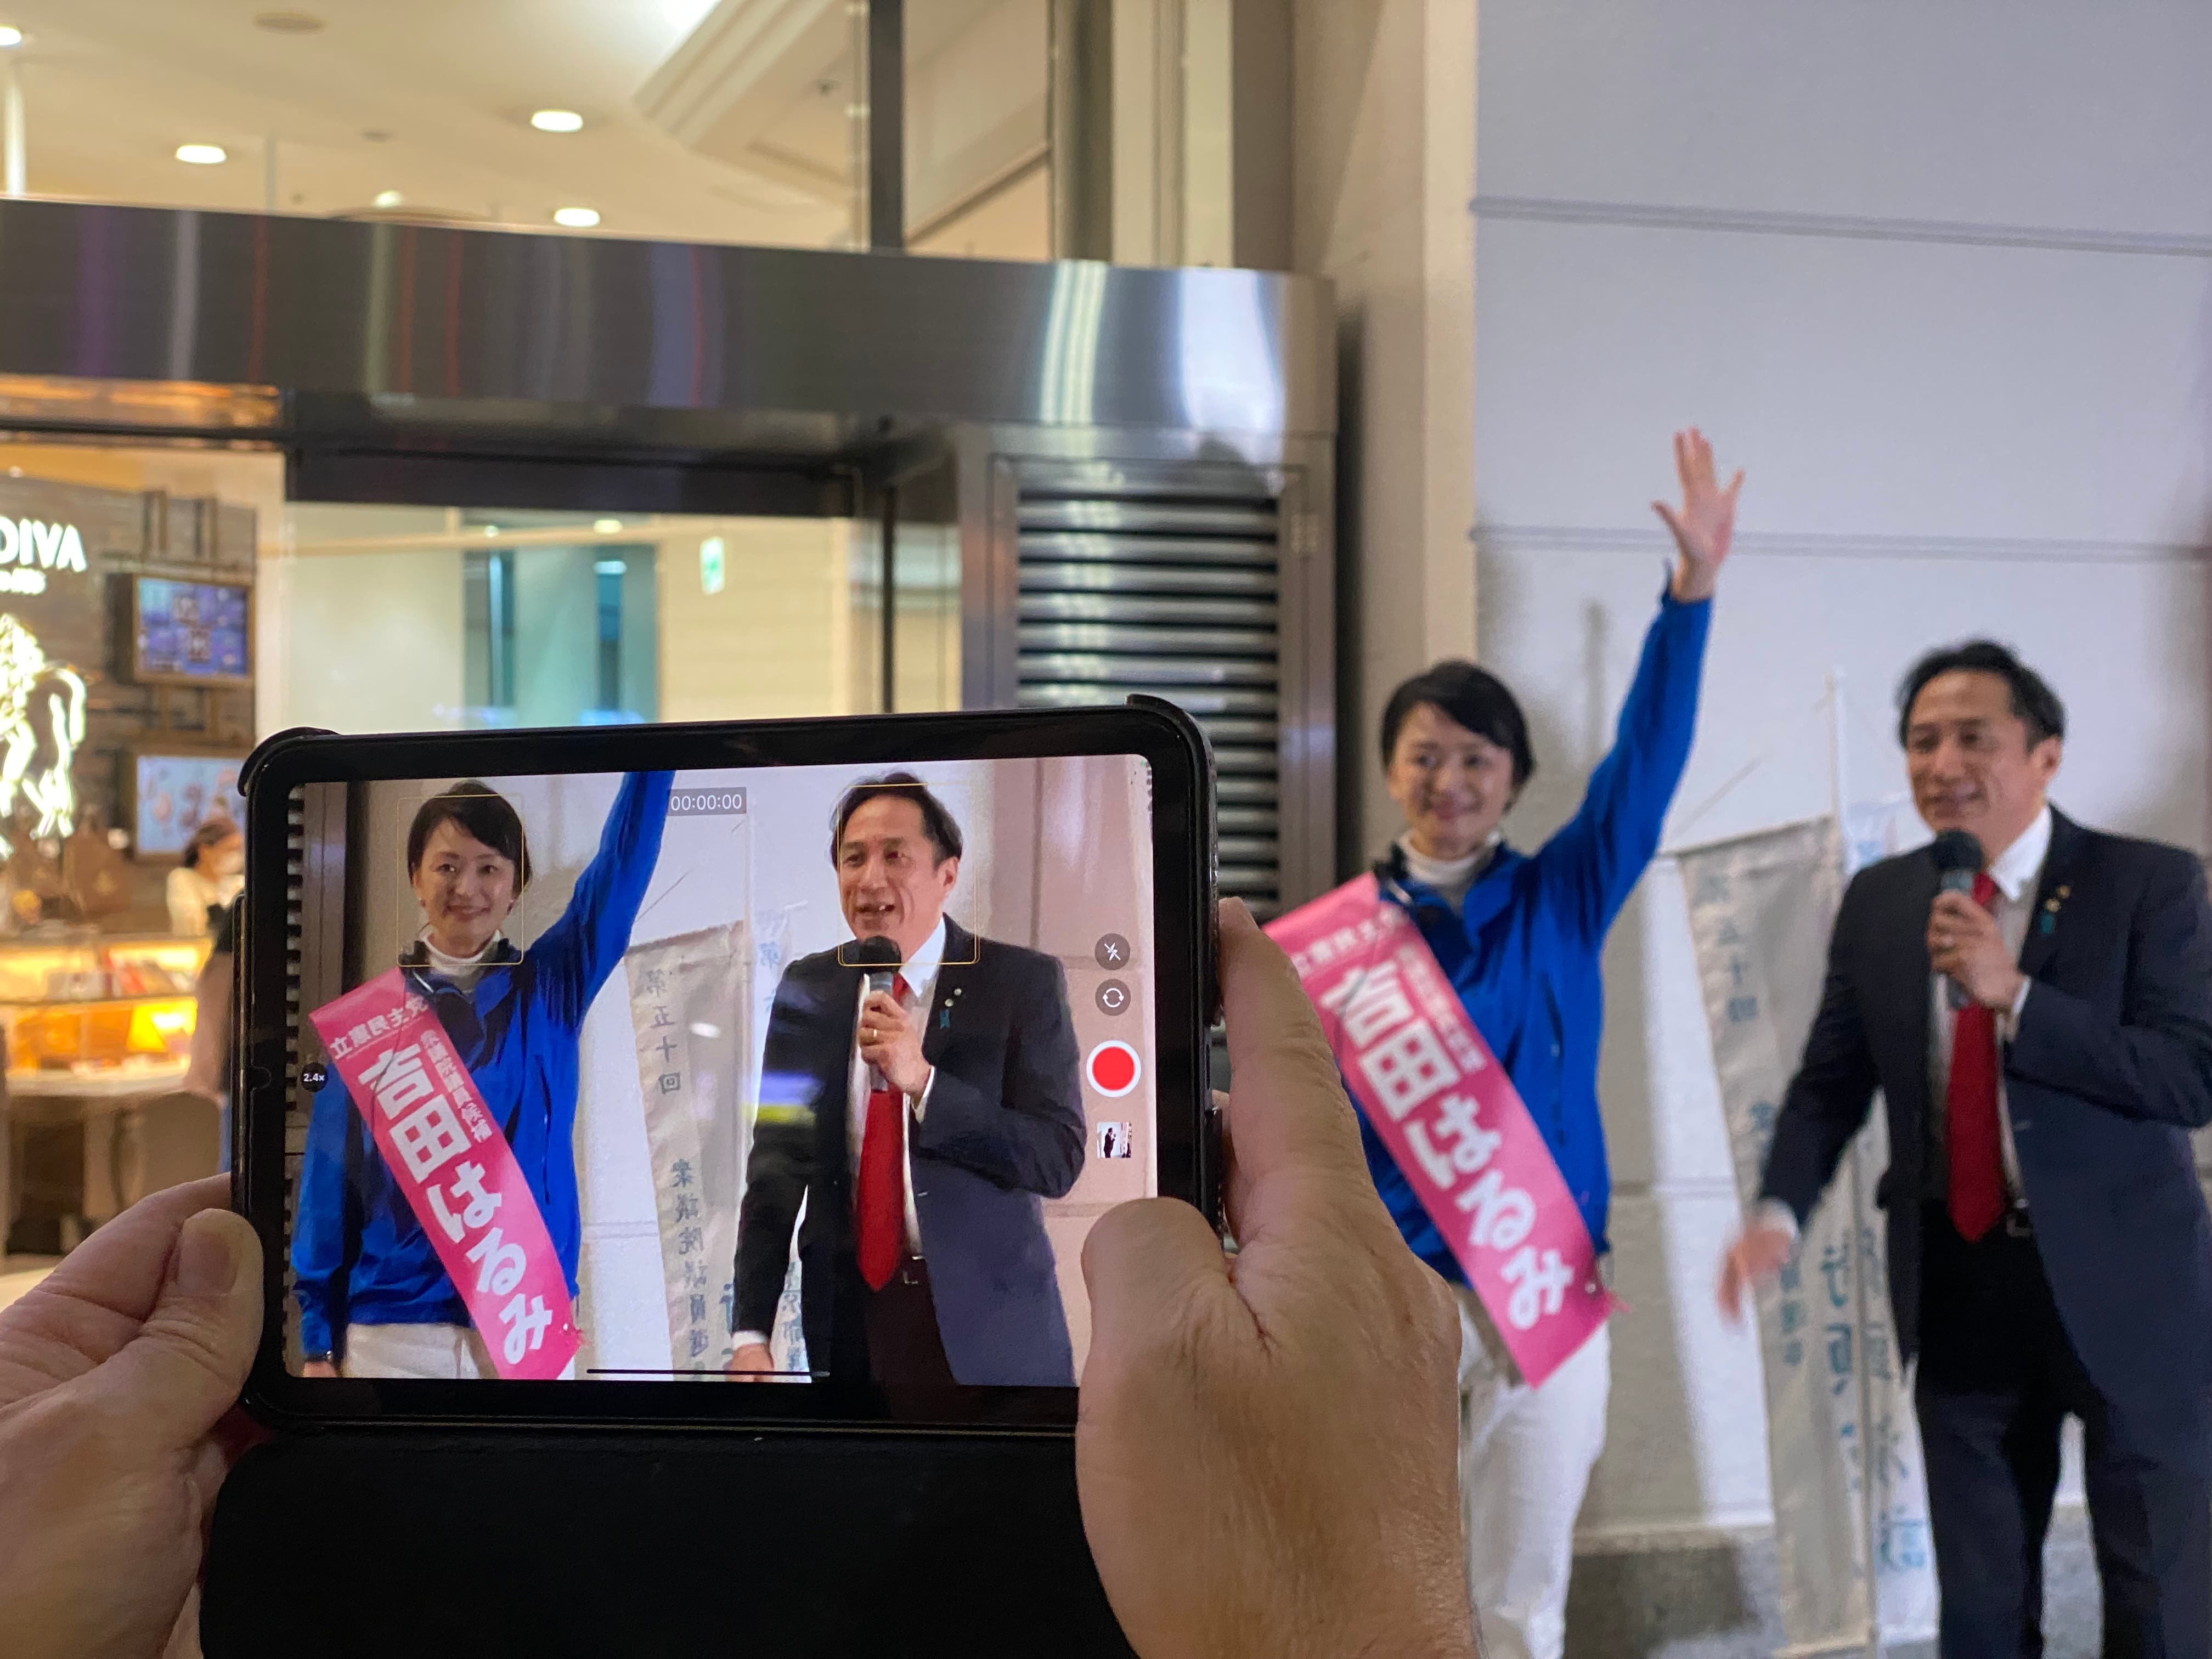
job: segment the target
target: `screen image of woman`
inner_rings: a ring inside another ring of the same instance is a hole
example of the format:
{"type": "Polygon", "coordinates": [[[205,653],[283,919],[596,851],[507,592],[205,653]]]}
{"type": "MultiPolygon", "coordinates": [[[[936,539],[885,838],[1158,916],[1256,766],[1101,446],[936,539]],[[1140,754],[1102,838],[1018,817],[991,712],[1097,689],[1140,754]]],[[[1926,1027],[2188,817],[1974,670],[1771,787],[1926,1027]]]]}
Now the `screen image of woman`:
{"type": "MultiPolygon", "coordinates": [[[[425,923],[398,964],[410,992],[428,1004],[507,1144],[534,1196],[574,1299],[581,1230],[573,1141],[578,1103],[580,1029],[595,997],[622,960],[659,855],[672,773],[626,775],[592,858],[561,917],[525,951],[502,931],[532,875],[523,823],[512,804],[481,781],[459,782],[424,802],[408,834],[405,872],[425,923]]],[[[423,1228],[383,1160],[336,1066],[314,1098],[292,1244],[304,1375],[452,1380],[496,1376],[489,1352],[423,1228]]]]}

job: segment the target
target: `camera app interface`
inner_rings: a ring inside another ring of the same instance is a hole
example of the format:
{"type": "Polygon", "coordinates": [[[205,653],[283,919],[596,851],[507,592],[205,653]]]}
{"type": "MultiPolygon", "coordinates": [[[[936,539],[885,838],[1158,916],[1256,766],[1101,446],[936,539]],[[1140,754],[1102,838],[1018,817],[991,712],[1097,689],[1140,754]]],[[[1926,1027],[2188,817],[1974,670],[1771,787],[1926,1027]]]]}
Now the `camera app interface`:
{"type": "Polygon", "coordinates": [[[955,1388],[1073,1387],[1089,1341],[1079,1252],[1091,1222],[1115,1203],[1154,1193],[1150,774],[1141,757],[1108,755],[939,763],[320,784],[303,791],[298,1033],[303,1077],[290,1121],[289,1364],[303,1376],[382,1378],[669,1380],[798,1385],[854,1382],[911,1399],[955,1388]]]}

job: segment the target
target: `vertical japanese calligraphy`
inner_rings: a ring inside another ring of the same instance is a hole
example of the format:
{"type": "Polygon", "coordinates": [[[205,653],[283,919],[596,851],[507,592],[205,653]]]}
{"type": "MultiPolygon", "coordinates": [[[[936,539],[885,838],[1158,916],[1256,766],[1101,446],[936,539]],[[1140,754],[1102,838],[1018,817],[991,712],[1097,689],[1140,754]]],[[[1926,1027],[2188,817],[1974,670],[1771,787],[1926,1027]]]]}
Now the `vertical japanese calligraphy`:
{"type": "Polygon", "coordinates": [[[719,1376],[731,1353],[735,1225],[745,1147],[744,1087],[750,1043],[751,928],[742,921],[635,946],[626,956],[629,1010],[655,1199],[668,1321],[671,1368],[680,1376],[719,1376]]]}
{"type": "Polygon", "coordinates": [[[1594,1243],[1541,1134],[1508,1076],[1465,1012],[1423,938],[1401,910],[1382,902],[1372,876],[1361,878],[1269,925],[1267,930],[1285,950],[1317,1009],[1342,1073],[1478,1294],[1527,1382],[1540,1385],[1603,1324],[1613,1304],[1598,1279],[1594,1243]]]}
{"type": "Polygon", "coordinates": [[[391,1176],[435,1250],[502,1379],[544,1380],[560,1377],[578,1350],[579,1339],[563,1269],[527,1182],[437,1018],[395,968],[313,1012],[310,1018],[391,1176]]]}

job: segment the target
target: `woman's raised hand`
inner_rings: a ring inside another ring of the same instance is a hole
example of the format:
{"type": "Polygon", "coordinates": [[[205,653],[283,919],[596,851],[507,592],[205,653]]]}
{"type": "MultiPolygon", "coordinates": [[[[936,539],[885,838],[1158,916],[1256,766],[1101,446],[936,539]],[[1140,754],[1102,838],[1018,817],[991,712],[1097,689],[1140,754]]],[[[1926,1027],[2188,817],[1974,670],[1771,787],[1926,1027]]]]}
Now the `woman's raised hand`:
{"type": "Polygon", "coordinates": [[[1681,556],[1671,586],[1674,599],[1690,603],[1711,598],[1715,591],[1718,570],[1731,549],[1737,497],[1745,477],[1740,469],[1723,489],[1717,485],[1711,444],[1696,427],[1674,434],[1674,450],[1684,500],[1679,510],[1659,500],[1651,504],[1671,532],[1681,556]]]}

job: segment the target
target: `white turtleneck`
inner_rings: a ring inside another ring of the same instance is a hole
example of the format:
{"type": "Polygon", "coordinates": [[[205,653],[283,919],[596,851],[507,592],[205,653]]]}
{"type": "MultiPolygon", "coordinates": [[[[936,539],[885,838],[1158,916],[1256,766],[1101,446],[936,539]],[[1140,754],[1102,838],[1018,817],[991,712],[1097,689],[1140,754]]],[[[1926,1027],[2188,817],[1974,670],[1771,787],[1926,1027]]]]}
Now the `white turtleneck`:
{"type": "Polygon", "coordinates": [[[1409,835],[1401,836],[1396,843],[1403,856],[1409,876],[1435,891],[1455,906],[1458,906],[1493,855],[1502,838],[1502,830],[1493,830],[1485,843],[1470,854],[1456,860],[1437,860],[1422,854],[1413,847],[1409,835]]]}
{"type": "Polygon", "coordinates": [[[489,964],[488,957],[503,943],[503,935],[496,932],[480,951],[463,958],[447,955],[435,945],[427,927],[418,938],[428,957],[428,967],[437,975],[450,981],[464,992],[472,991],[489,964]]]}

